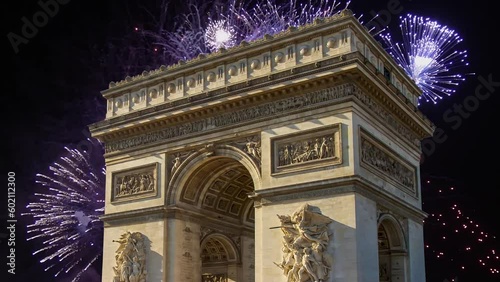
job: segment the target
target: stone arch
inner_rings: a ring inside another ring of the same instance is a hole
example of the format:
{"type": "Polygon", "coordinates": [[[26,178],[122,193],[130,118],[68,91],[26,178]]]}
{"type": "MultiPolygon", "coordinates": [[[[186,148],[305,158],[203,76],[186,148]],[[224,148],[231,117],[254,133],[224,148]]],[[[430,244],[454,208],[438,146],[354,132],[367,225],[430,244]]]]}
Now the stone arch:
{"type": "Polygon", "coordinates": [[[208,146],[191,154],[183,161],[179,167],[170,177],[170,179],[166,194],[167,196],[167,205],[172,205],[178,203],[182,193],[182,189],[186,188],[186,184],[201,170],[207,167],[211,162],[214,167],[214,162],[228,160],[238,163],[246,169],[251,177],[253,182],[254,190],[261,188],[261,182],[260,161],[252,157],[242,150],[234,146],[228,145],[219,145],[214,147],[208,146]]]}
{"type": "Polygon", "coordinates": [[[406,237],[400,222],[391,214],[387,213],[380,216],[378,222],[378,247],[379,269],[379,281],[382,282],[406,281],[406,276],[407,270],[406,266],[407,256],[407,250],[406,237]]]}
{"type": "Polygon", "coordinates": [[[260,160],[234,145],[208,145],[201,149],[183,154],[184,158],[173,171],[168,184],[167,197],[167,206],[178,211],[179,220],[185,223],[190,222],[200,230],[202,235],[199,239],[199,247],[193,247],[191,252],[198,260],[196,272],[201,274],[202,281],[250,281],[254,279],[253,267],[254,263],[255,250],[248,247],[255,242],[254,201],[248,196],[261,187],[260,160]]]}
{"type": "Polygon", "coordinates": [[[202,281],[239,281],[238,277],[237,270],[241,262],[240,254],[236,245],[230,238],[223,234],[219,233],[213,233],[202,238],[200,245],[201,250],[202,270],[201,268],[202,277],[202,281]]]}
{"type": "Polygon", "coordinates": [[[240,263],[241,259],[235,243],[229,238],[225,235],[220,233],[213,233],[203,237],[200,244],[201,246],[202,263],[211,262],[225,262],[240,263]]]}

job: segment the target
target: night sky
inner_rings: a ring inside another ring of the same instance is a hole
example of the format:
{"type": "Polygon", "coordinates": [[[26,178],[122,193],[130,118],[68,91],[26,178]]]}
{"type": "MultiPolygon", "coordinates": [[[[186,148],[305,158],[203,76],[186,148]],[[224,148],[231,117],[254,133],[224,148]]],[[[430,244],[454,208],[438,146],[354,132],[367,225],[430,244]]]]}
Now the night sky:
{"type": "MultiPolygon", "coordinates": [[[[143,52],[149,61],[142,66],[132,65],[125,69],[126,60],[103,58],[101,50],[108,48],[111,43],[120,46],[120,42],[134,42],[133,28],[147,26],[160,1],[135,1],[60,0],[59,10],[49,17],[47,24],[39,28],[15,51],[7,36],[11,32],[21,34],[23,16],[30,19],[41,9],[37,1],[9,1],[3,4],[2,13],[4,42],[3,55],[4,81],[2,123],[4,147],[2,158],[2,170],[6,184],[8,171],[16,172],[16,203],[18,222],[16,232],[16,274],[13,281],[65,281],[52,278],[31,255],[37,244],[26,242],[25,226],[29,221],[19,215],[27,203],[34,200],[34,174],[47,172],[47,167],[62,154],[64,145],[76,145],[89,135],[86,126],[104,118],[104,101],[100,95],[110,81],[123,79],[127,74],[137,74],[157,60],[143,52]]],[[[401,14],[411,13],[432,18],[456,30],[464,40],[462,48],[468,50],[470,66],[467,72],[473,72],[452,97],[446,97],[437,105],[423,103],[419,108],[438,128],[434,141],[425,141],[421,167],[424,197],[424,211],[447,210],[450,205],[456,202],[488,233],[500,236],[500,226],[498,222],[499,183],[496,179],[499,155],[497,134],[500,85],[500,73],[498,69],[498,48],[493,40],[498,34],[498,19],[490,2],[483,0],[472,2],[446,0],[442,1],[428,0],[416,1],[400,0],[401,14]],[[436,189],[452,186],[459,187],[459,192],[436,194],[436,189]],[[427,179],[433,179],[432,183],[426,184],[427,179]],[[444,115],[452,111],[448,118],[444,115]],[[475,91],[482,85],[480,92],[475,91]]],[[[486,270],[473,264],[471,256],[461,256],[469,267],[466,271],[457,272],[428,252],[429,282],[440,282],[456,274],[460,282],[473,281],[500,281],[500,274],[492,275],[486,270]]],[[[353,0],[350,6],[355,14],[364,14],[364,18],[396,4],[397,0],[353,0]]],[[[5,269],[6,241],[2,236],[1,269],[0,277],[8,277],[5,269]]],[[[441,244],[461,248],[466,242],[452,238],[441,244]]],[[[432,234],[425,234],[427,240],[440,244],[436,239],[440,229],[432,228],[432,234]]],[[[184,2],[177,0],[169,11],[173,15],[180,10],[184,2]]],[[[99,281],[95,271],[90,270],[84,281],[99,281]]],[[[391,15],[389,27],[397,28],[399,15],[391,15]]],[[[6,208],[2,209],[2,226],[7,221],[6,208]]],[[[492,243],[500,253],[499,239],[492,243]]],[[[2,227],[1,233],[4,237],[6,229],[2,227]]],[[[498,260],[495,267],[500,267],[498,260]]]]}

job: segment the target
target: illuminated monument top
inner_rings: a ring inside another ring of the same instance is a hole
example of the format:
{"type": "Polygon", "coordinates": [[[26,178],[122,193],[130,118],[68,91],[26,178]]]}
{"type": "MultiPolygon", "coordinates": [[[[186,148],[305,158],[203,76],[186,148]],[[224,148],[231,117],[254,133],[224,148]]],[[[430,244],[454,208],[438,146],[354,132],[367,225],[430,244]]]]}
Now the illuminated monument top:
{"type": "MultiPolygon", "coordinates": [[[[91,126],[93,128],[114,124],[122,120],[146,115],[160,111],[171,111],[185,105],[199,104],[210,99],[224,98],[228,93],[240,93],[238,97],[252,96],[257,88],[259,93],[266,90],[277,91],[290,83],[297,84],[294,78],[298,76],[302,82],[307,78],[308,83],[315,83],[334,73],[339,76],[352,76],[354,72],[358,75],[373,77],[372,82],[384,85],[384,98],[392,103],[397,103],[401,108],[418,113],[419,122],[430,123],[417,109],[418,101],[421,91],[411,78],[396,64],[392,58],[358,21],[348,9],[339,14],[327,19],[316,19],[313,23],[296,28],[291,28],[273,36],[268,35],[251,43],[243,42],[238,46],[228,49],[221,48],[217,52],[199,55],[196,59],[188,61],[179,61],[176,65],[166,66],[115,82],[109,83],[109,89],[102,91],[102,95],[107,99],[107,107],[106,120],[91,126]]],[[[181,113],[177,110],[169,113],[172,118],[181,113]]],[[[419,137],[428,133],[420,132],[419,137]]]]}

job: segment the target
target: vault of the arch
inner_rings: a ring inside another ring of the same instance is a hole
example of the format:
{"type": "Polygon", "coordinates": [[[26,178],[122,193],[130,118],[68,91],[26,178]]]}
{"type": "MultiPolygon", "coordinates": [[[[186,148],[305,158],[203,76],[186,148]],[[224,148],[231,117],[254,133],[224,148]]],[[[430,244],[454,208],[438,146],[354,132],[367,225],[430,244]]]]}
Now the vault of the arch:
{"type": "Polygon", "coordinates": [[[181,197],[181,202],[190,204],[198,209],[219,214],[227,218],[227,216],[247,222],[254,223],[253,206],[253,202],[247,195],[254,191],[254,184],[251,176],[247,169],[241,164],[235,160],[227,158],[218,158],[209,161],[192,173],[182,190],[181,197]]]}

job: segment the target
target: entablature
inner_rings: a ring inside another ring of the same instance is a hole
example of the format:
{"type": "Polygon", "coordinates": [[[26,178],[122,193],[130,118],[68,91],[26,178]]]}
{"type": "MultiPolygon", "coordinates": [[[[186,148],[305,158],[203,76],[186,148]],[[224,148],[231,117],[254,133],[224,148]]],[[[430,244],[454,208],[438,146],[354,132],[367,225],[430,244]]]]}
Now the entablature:
{"type": "Polygon", "coordinates": [[[116,84],[102,93],[110,105],[106,119],[90,126],[92,135],[106,143],[106,152],[110,153],[187,134],[211,130],[221,126],[237,126],[242,123],[258,120],[272,119],[277,114],[310,109],[321,105],[312,105],[306,96],[308,92],[325,91],[343,85],[329,102],[339,103],[348,99],[355,99],[383,118],[390,116],[388,122],[399,121],[392,126],[396,134],[405,136],[410,144],[418,147],[421,139],[431,136],[434,126],[417,108],[419,90],[352,15],[341,15],[301,27],[296,30],[291,29],[275,36],[267,36],[260,40],[176,65],[160,71],[116,84]],[[260,72],[255,66],[256,60],[262,63],[267,55],[269,60],[265,71],[260,72]],[[192,75],[201,72],[200,80],[201,86],[195,90],[199,78],[192,75]],[[213,70],[214,77],[205,74],[207,69],[213,70]],[[177,95],[168,99],[165,91],[177,95]],[[116,111],[118,102],[125,108],[116,111]],[[279,60],[283,59],[284,67],[279,67],[279,60]],[[153,95],[160,101],[151,103],[153,95]],[[305,100],[300,101],[299,95],[305,95],[305,100]],[[154,89],[155,95],[149,92],[154,89]],[[225,118],[229,121],[219,121],[225,118]]]}
{"type": "Polygon", "coordinates": [[[134,119],[124,120],[120,123],[112,123],[93,132],[94,137],[101,139],[106,145],[106,152],[110,153],[141,146],[167,141],[186,136],[209,132],[223,128],[234,127],[251,122],[274,119],[279,116],[344,102],[353,99],[358,103],[363,105],[389,127],[396,134],[403,137],[412,146],[418,147],[420,140],[430,134],[430,125],[421,117],[417,115],[409,108],[405,110],[394,104],[394,100],[385,98],[384,92],[373,87],[361,71],[358,63],[356,68],[351,68],[345,71],[313,79],[306,79],[301,83],[294,83],[277,88],[258,91],[250,96],[246,93],[235,99],[235,93],[225,93],[233,98],[226,98],[218,99],[215,95],[206,97],[198,103],[190,102],[188,107],[159,110],[143,116],[139,115],[134,119]]]}
{"type": "Polygon", "coordinates": [[[296,28],[291,28],[273,36],[269,35],[250,43],[244,42],[238,46],[228,49],[222,49],[213,53],[199,56],[189,61],[181,61],[169,67],[163,66],[158,69],[144,72],[140,75],[129,77],[119,82],[110,82],[110,88],[101,92],[107,102],[107,110],[106,119],[111,119],[188,97],[203,96],[212,91],[249,83],[256,78],[266,79],[286,71],[292,71],[300,66],[320,64],[326,60],[359,51],[365,64],[370,64],[376,71],[376,75],[380,75],[402,95],[402,99],[406,99],[416,107],[421,92],[415,84],[372,37],[353,15],[346,11],[333,17],[315,21],[310,24],[296,28]]]}

